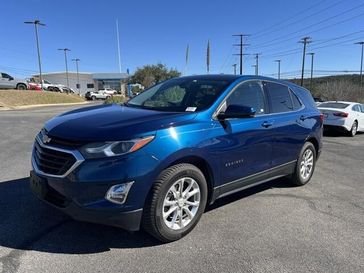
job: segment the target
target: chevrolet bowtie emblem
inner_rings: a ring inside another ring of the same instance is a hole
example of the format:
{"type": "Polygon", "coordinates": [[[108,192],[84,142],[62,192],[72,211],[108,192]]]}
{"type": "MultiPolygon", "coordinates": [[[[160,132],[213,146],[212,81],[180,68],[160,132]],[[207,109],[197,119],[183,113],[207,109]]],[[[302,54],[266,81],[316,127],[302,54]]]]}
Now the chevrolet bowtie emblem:
{"type": "Polygon", "coordinates": [[[44,134],[43,134],[42,138],[42,142],[45,144],[49,143],[51,140],[51,138],[44,134]]]}

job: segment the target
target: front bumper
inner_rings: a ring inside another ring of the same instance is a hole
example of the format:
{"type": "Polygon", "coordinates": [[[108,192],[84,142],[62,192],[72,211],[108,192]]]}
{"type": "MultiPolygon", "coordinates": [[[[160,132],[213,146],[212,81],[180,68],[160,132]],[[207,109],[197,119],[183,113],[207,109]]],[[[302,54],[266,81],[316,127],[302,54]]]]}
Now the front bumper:
{"type": "Polygon", "coordinates": [[[97,202],[85,203],[81,204],[78,200],[72,198],[72,193],[78,190],[74,188],[76,183],[68,181],[57,181],[53,178],[49,178],[41,176],[32,171],[30,172],[30,187],[36,196],[43,201],[62,211],[71,217],[76,220],[113,226],[119,227],[131,231],[135,231],[140,229],[140,225],[143,212],[143,208],[132,210],[128,210],[122,209],[120,205],[113,204],[105,199],[97,202]],[[69,193],[69,197],[65,195],[69,193]]]}

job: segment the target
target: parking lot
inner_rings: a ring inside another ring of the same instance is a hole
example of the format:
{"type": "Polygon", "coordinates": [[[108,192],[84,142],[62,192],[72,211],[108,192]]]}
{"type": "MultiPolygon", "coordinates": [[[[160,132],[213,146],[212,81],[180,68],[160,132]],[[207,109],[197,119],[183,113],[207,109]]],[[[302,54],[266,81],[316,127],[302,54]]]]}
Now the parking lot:
{"type": "Polygon", "coordinates": [[[186,237],[179,241],[168,244],[161,244],[143,232],[128,233],[116,228],[73,221],[61,213],[37,200],[30,191],[28,185],[31,150],[34,137],[46,120],[59,113],[72,109],[68,106],[16,111],[0,111],[0,273],[26,272],[43,272],[221,272],[364,272],[364,133],[353,138],[333,135],[324,136],[324,148],[312,181],[304,187],[292,187],[282,178],[219,200],[208,208],[197,227],[186,237]]]}

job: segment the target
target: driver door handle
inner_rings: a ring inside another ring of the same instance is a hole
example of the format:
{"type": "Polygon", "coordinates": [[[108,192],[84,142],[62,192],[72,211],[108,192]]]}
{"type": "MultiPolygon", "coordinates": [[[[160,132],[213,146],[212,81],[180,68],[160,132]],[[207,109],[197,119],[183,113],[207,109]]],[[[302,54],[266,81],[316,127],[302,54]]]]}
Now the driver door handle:
{"type": "Polygon", "coordinates": [[[263,127],[267,128],[272,126],[273,124],[273,122],[269,121],[265,121],[260,125],[263,127]]]}

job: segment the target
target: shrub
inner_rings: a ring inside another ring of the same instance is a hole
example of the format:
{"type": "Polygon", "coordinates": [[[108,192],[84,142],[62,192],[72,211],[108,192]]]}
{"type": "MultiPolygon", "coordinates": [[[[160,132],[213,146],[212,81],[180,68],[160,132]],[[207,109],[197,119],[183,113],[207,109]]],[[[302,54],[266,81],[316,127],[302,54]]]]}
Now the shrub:
{"type": "Polygon", "coordinates": [[[119,103],[123,103],[126,100],[124,96],[119,95],[115,95],[111,97],[107,99],[106,99],[104,103],[107,104],[119,103]]]}

